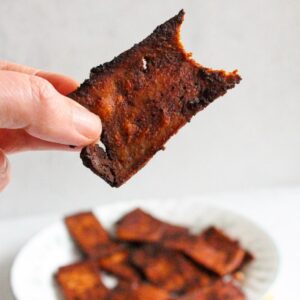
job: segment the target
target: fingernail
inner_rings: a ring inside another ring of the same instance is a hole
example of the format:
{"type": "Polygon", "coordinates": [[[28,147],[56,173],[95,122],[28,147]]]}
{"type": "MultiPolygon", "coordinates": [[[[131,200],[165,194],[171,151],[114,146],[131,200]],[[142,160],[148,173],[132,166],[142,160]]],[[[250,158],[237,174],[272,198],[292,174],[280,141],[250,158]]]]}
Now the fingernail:
{"type": "Polygon", "coordinates": [[[73,119],[74,125],[77,131],[82,135],[91,140],[95,140],[100,136],[101,132],[101,122],[98,116],[88,111],[88,110],[81,106],[77,104],[73,105],[73,119]]]}

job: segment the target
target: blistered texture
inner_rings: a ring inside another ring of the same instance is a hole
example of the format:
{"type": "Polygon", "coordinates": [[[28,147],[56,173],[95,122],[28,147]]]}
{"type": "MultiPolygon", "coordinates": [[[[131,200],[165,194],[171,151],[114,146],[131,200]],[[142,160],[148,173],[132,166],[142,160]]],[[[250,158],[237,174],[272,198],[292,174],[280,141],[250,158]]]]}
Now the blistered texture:
{"type": "Polygon", "coordinates": [[[66,300],[105,300],[108,295],[108,290],[103,284],[100,278],[99,272],[97,268],[93,263],[89,262],[82,262],[79,263],[60,268],[56,275],[56,280],[60,287],[66,300]]]}
{"type": "Polygon", "coordinates": [[[120,249],[120,245],[112,240],[108,234],[108,233],[102,226],[98,220],[93,213],[89,212],[85,212],[74,215],[65,218],[65,222],[67,226],[69,232],[71,236],[80,249],[83,254],[89,257],[101,257],[112,254],[114,252],[120,249]]]}
{"type": "Polygon", "coordinates": [[[241,290],[231,282],[227,282],[227,283],[220,280],[220,281],[213,285],[209,287],[197,290],[196,290],[181,297],[177,300],[246,300],[245,296],[241,290]]]}
{"type": "Polygon", "coordinates": [[[135,268],[130,264],[129,259],[129,250],[127,249],[123,249],[112,254],[112,255],[101,258],[98,261],[99,268],[115,276],[120,279],[127,281],[134,282],[139,282],[141,279],[139,274],[135,268]]]}
{"type": "Polygon", "coordinates": [[[131,260],[133,264],[141,270],[149,282],[167,291],[171,292],[182,293],[193,289],[210,285],[217,280],[217,277],[206,272],[197,267],[189,260],[179,253],[174,251],[165,249],[158,245],[147,245],[135,250],[131,255],[131,260]]]}
{"type": "Polygon", "coordinates": [[[167,223],[157,219],[149,214],[140,209],[135,209],[122,217],[116,224],[116,235],[118,239],[127,241],[140,242],[156,242],[161,240],[170,235],[182,233],[188,233],[188,229],[184,227],[167,223]]]}
{"type": "Polygon", "coordinates": [[[203,67],[191,59],[190,54],[185,52],[180,41],[180,28],[185,14],[181,10],[180,13],[165,23],[156,28],[154,32],[144,40],[108,63],[99,66],[91,70],[90,78],[83,83],[76,91],[68,96],[73,99],[100,117],[103,125],[101,140],[104,145],[105,149],[96,144],[88,146],[82,150],[81,155],[84,165],[108,182],[112,186],[119,187],[147,163],[150,158],[158,151],[163,148],[167,140],[173,135],[197,113],[217,98],[225,94],[227,90],[233,88],[241,79],[236,71],[230,73],[222,70],[218,71],[203,67]]]}

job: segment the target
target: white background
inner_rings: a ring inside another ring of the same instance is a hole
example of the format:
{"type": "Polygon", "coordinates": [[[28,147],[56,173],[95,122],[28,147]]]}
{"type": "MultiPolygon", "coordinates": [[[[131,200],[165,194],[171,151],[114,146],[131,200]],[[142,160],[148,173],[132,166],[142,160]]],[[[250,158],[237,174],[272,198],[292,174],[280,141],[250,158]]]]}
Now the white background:
{"type": "MultiPolygon", "coordinates": [[[[48,152],[11,155],[13,181],[5,192],[0,195],[0,218],[30,215],[41,212],[56,212],[63,213],[111,201],[135,198],[178,197],[230,190],[246,190],[279,185],[296,185],[300,183],[300,39],[300,0],[254,0],[250,1],[232,0],[180,0],[151,1],[133,0],[108,1],[100,0],[78,1],[56,0],[47,1],[35,0],[22,1],[0,0],[0,59],[6,59],[48,70],[65,73],[81,81],[87,77],[90,68],[111,59],[148,35],[156,26],[175,14],[183,7],[187,12],[182,31],[182,38],[187,50],[192,51],[195,59],[206,66],[231,70],[238,68],[243,78],[242,83],[199,115],[168,143],[166,151],[160,153],[140,172],[122,188],[114,190],[83,166],[77,153],[48,152]]],[[[253,205],[259,205],[253,198],[253,205]]]]}

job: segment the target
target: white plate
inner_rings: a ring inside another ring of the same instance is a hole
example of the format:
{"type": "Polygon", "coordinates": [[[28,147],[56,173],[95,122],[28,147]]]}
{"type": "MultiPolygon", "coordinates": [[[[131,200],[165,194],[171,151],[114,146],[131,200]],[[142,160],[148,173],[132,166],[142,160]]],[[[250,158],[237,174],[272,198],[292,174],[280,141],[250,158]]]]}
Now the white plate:
{"type": "MultiPolygon", "coordinates": [[[[209,225],[217,225],[233,237],[239,239],[244,247],[250,250],[256,257],[255,261],[245,268],[245,280],[243,288],[249,300],[257,300],[262,298],[268,291],[276,277],[279,263],[278,252],[270,236],[256,225],[242,216],[222,209],[207,206],[195,199],[186,201],[170,200],[136,201],[116,203],[99,207],[93,210],[106,228],[111,228],[115,221],[126,212],[136,207],[141,207],[158,217],[174,223],[188,226],[193,230],[198,231],[209,225]]],[[[53,280],[53,275],[59,267],[76,261],[80,256],[69,235],[62,220],[37,234],[24,246],[17,256],[13,265],[11,273],[11,287],[17,300],[56,300],[61,298],[53,280]]]]}

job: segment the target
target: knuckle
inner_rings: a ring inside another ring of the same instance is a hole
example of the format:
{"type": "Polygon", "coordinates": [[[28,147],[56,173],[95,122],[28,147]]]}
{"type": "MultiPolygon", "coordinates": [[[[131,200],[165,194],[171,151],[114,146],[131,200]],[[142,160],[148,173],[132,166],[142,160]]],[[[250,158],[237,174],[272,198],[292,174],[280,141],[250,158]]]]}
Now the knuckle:
{"type": "Polygon", "coordinates": [[[47,81],[43,79],[36,76],[29,76],[31,92],[31,98],[33,103],[33,109],[34,113],[31,113],[31,124],[29,129],[28,127],[28,132],[35,131],[41,132],[42,134],[46,131],[49,126],[47,124],[51,118],[51,114],[53,113],[53,100],[55,92],[51,84],[47,81]]]}
{"type": "Polygon", "coordinates": [[[0,60],[0,70],[6,70],[10,64],[10,62],[5,60],[0,60]]]}

